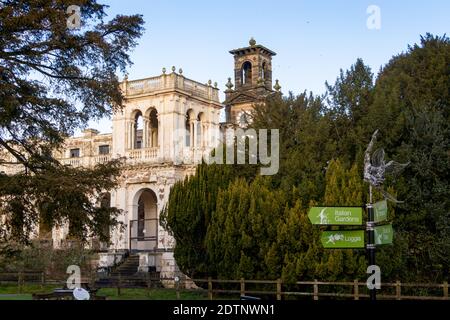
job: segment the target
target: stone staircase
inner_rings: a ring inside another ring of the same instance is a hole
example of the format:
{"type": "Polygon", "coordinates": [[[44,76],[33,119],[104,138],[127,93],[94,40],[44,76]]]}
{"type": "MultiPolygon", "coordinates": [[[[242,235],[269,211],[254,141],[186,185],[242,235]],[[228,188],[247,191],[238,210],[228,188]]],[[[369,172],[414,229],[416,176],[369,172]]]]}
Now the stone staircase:
{"type": "Polygon", "coordinates": [[[139,255],[130,255],[119,265],[114,268],[110,274],[97,280],[95,284],[97,288],[119,287],[124,288],[149,288],[147,287],[157,288],[162,287],[160,279],[160,273],[156,271],[155,267],[151,268],[148,272],[138,272],[139,262],[139,255]]]}
{"type": "Polygon", "coordinates": [[[138,272],[139,262],[139,255],[129,255],[125,260],[125,261],[112,270],[111,274],[110,275],[114,277],[118,276],[127,277],[133,276],[138,272]]]}

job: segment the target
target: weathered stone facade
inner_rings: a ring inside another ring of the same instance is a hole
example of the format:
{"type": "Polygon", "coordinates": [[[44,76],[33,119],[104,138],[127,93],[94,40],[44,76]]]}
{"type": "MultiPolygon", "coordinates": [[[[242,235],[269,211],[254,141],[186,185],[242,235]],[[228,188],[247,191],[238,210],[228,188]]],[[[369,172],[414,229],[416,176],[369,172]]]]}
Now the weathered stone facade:
{"type": "Polygon", "coordinates": [[[248,47],[232,50],[230,52],[234,57],[234,72],[235,82],[234,89],[230,78],[227,85],[225,105],[226,104],[227,122],[239,126],[245,126],[248,121],[250,121],[249,116],[254,104],[263,102],[267,96],[274,93],[272,86],[272,57],[277,54],[261,45],[257,45],[255,40],[251,39],[248,47]]]}
{"type": "MultiPolygon", "coordinates": [[[[113,116],[113,133],[108,135],[99,135],[91,130],[84,131],[84,137],[67,139],[64,155],[69,157],[61,160],[67,164],[88,166],[113,158],[126,157],[126,165],[121,175],[119,187],[111,193],[111,205],[123,210],[123,214],[119,219],[125,228],[121,230],[115,229],[111,236],[110,253],[129,251],[140,253],[140,270],[144,271],[151,267],[155,267],[162,277],[168,277],[176,273],[176,264],[173,258],[174,239],[159,225],[159,215],[168,199],[170,189],[175,182],[195,172],[194,160],[191,164],[178,163],[176,151],[180,146],[174,133],[185,133],[182,153],[193,159],[201,158],[203,153],[211,151],[212,147],[205,144],[202,136],[207,130],[219,127],[220,112],[222,105],[219,101],[218,89],[208,84],[202,84],[186,78],[181,73],[174,70],[168,74],[164,73],[157,77],[134,81],[124,80],[121,90],[125,93],[126,100],[125,107],[113,116]],[[100,154],[100,145],[105,152],[109,144],[109,154],[100,154]]],[[[54,231],[54,240],[56,245],[65,238],[65,231],[54,231]]],[[[103,254],[102,265],[111,260],[108,254],[103,254]]]]}
{"type": "MultiPolygon", "coordinates": [[[[121,89],[125,96],[125,107],[113,115],[112,124],[112,134],[101,134],[93,129],[84,130],[82,136],[67,139],[63,148],[54,155],[63,163],[76,167],[80,166],[89,167],[117,158],[125,158],[125,167],[119,179],[119,187],[109,194],[109,205],[122,209],[123,213],[119,218],[124,228],[111,231],[111,244],[103,244],[104,253],[100,255],[100,267],[107,267],[123,258],[122,253],[129,251],[140,253],[140,271],[148,271],[151,266],[161,273],[161,277],[171,277],[178,272],[173,256],[174,240],[159,224],[160,213],[168,200],[170,189],[176,182],[195,172],[195,165],[216,146],[206,137],[205,133],[226,128],[228,123],[232,125],[239,124],[239,116],[269,94],[273,93],[272,86],[272,57],[276,54],[263,46],[258,45],[252,40],[249,47],[230,51],[235,57],[235,77],[236,89],[232,90],[231,82],[227,85],[226,100],[223,105],[219,100],[219,91],[216,85],[204,84],[189,79],[173,67],[169,73],[164,69],[160,76],[140,80],[130,81],[126,78],[121,84],[121,89]],[[225,103],[229,120],[222,127],[219,122],[221,110],[225,103]]],[[[53,243],[55,247],[61,246],[69,231],[67,227],[54,228],[52,232],[53,243]]],[[[0,170],[11,174],[21,169],[13,166],[1,166],[0,170]]]]}

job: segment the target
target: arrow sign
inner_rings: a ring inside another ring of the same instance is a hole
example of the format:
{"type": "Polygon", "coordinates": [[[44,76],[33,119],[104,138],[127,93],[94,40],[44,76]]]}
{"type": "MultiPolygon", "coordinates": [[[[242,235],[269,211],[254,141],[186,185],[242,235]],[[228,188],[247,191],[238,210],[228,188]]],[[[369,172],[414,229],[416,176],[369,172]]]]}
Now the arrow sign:
{"type": "Polygon", "coordinates": [[[362,215],[363,209],[360,207],[314,207],[310,209],[308,216],[312,224],[317,225],[362,225],[362,215]]]}
{"type": "Polygon", "coordinates": [[[392,224],[390,224],[386,225],[378,226],[374,228],[375,234],[375,244],[378,245],[383,245],[392,244],[393,242],[393,231],[392,224]]]}
{"type": "Polygon", "coordinates": [[[321,242],[324,248],[364,248],[364,236],[365,232],[362,230],[355,230],[353,231],[324,231],[321,236],[321,242]]]}
{"type": "Polygon", "coordinates": [[[374,215],[374,220],[376,223],[384,221],[388,220],[387,219],[387,211],[388,213],[387,201],[385,200],[378,202],[373,205],[374,209],[375,217],[374,215]]]}

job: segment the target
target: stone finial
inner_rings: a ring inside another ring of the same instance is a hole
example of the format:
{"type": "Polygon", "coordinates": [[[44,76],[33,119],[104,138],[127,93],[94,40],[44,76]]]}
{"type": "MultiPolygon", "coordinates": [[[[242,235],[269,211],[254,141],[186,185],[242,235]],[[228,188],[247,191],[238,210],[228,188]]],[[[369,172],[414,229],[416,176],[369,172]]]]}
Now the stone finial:
{"type": "Polygon", "coordinates": [[[183,71],[181,67],[179,70],[179,74],[182,75],[183,71]]]}
{"type": "Polygon", "coordinates": [[[211,86],[212,84],[212,80],[208,80],[208,85],[211,86]]]}
{"type": "Polygon", "coordinates": [[[217,88],[218,88],[218,83],[216,82],[214,82],[214,87],[217,88]]]}
{"type": "Polygon", "coordinates": [[[256,44],[256,40],[252,37],[249,42],[250,46],[255,46],[256,44]]]}
{"type": "Polygon", "coordinates": [[[172,72],[175,73],[176,69],[176,67],[174,66],[172,66],[172,72]]]}
{"type": "Polygon", "coordinates": [[[124,79],[125,82],[128,81],[128,73],[126,73],[124,79]]]}
{"type": "Polygon", "coordinates": [[[165,74],[166,74],[166,69],[164,66],[162,69],[162,73],[165,74]]]}
{"type": "Polygon", "coordinates": [[[234,86],[231,81],[231,78],[228,78],[228,82],[227,82],[226,86],[229,91],[231,91],[234,86]]]}
{"type": "Polygon", "coordinates": [[[278,93],[281,89],[281,87],[279,83],[279,81],[277,78],[275,85],[274,84],[274,88],[278,93]]]}

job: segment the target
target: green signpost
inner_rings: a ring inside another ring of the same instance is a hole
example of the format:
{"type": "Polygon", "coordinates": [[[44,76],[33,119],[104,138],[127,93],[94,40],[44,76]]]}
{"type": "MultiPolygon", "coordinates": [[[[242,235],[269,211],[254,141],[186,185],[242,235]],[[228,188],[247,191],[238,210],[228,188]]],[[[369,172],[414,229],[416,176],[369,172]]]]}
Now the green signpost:
{"type": "Polygon", "coordinates": [[[362,217],[363,209],[360,207],[314,207],[309,210],[308,216],[312,224],[317,225],[362,225],[362,217]]]}
{"type": "Polygon", "coordinates": [[[388,224],[386,225],[377,226],[374,228],[375,236],[375,244],[378,245],[383,245],[392,244],[393,242],[393,231],[392,224],[388,224]]]}
{"type": "Polygon", "coordinates": [[[343,248],[364,248],[364,234],[365,234],[364,230],[354,230],[350,231],[324,231],[321,236],[321,242],[324,248],[336,248],[334,249],[343,248]]]}
{"type": "Polygon", "coordinates": [[[388,201],[384,200],[373,204],[373,206],[375,215],[374,216],[374,221],[375,223],[382,222],[387,220],[387,213],[388,211],[387,202],[388,201]]]}

